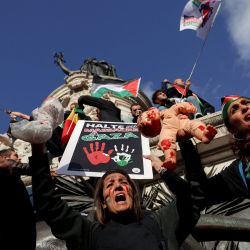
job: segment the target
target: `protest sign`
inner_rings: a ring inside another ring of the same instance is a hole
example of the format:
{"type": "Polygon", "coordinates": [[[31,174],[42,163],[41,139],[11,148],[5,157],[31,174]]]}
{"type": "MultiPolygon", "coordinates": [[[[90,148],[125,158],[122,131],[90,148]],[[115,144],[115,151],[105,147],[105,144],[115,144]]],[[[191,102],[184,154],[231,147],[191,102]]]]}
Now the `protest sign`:
{"type": "Polygon", "coordinates": [[[153,177],[151,163],[149,160],[143,158],[143,155],[147,155],[150,154],[149,140],[140,134],[135,123],[110,122],[92,121],[87,121],[79,120],[72,134],[61,160],[57,172],[58,174],[99,177],[102,176],[107,170],[114,169],[123,169],[134,179],[152,179],[153,177]]]}

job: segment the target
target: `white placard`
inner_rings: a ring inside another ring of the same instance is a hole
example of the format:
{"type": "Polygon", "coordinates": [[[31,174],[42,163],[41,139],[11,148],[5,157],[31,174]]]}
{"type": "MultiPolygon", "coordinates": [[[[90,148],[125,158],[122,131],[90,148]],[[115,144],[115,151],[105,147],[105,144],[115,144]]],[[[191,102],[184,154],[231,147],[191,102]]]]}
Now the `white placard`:
{"type": "Polygon", "coordinates": [[[81,120],[78,121],[69,141],[61,160],[56,173],[60,174],[79,176],[100,177],[108,170],[113,169],[123,169],[129,174],[132,179],[152,179],[153,177],[151,161],[143,158],[143,155],[150,155],[149,139],[141,135],[135,123],[110,122],[92,121],[85,121],[81,120]]]}

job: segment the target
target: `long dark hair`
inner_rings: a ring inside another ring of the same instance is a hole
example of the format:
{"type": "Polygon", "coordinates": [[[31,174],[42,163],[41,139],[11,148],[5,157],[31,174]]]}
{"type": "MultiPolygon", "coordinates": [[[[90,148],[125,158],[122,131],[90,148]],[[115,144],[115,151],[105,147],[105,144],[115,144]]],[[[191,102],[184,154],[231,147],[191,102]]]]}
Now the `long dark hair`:
{"type": "Polygon", "coordinates": [[[234,154],[242,160],[246,160],[247,157],[250,156],[250,138],[241,139],[237,138],[235,138],[234,142],[232,146],[232,147],[234,154]]]}
{"type": "Polygon", "coordinates": [[[101,224],[105,224],[108,220],[108,212],[103,208],[104,200],[103,193],[104,179],[109,175],[115,173],[119,173],[126,177],[127,180],[132,188],[132,196],[133,204],[132,211],[137,220],[140,220],[142,217],[142,211],[140,202],[141,200],[140,193],[138,188],[134,181],[132,180],[126,172],[120,169],[116,169],[114,170],[110,170],[105,173],[99,180],[96,187],[94,199],[94,203],[96,208],[96,218],[101,224]]]}

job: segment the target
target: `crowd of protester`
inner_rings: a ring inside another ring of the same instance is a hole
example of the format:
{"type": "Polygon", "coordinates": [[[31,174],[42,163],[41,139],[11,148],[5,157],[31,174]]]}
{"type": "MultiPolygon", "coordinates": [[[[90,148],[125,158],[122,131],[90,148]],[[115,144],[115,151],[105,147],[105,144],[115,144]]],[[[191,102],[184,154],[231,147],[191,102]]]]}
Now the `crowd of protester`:
{"type": "MultiPolygon", "coordinates": [[[[143,157],[151,161],[154,170],[167,185],[175,197],[174,201],[156,211],[147,211],[143,206],[137,184],[126,172],[120,169],[113,169],[106,172],[98,181],[95,191],[94,199],[95,209],[95,220],[89,220],[71,207],[56,194],[53,180],[50,170],[48,153],[53,157],[62,156],[66,145],[62,145],[60,138],[62,134],[63,124],[53,127],[52,136],[45,142],[40,142],[31,141],[32,155],[29,160],[29,164],[21,164],[19,157],[11,147],[0,150],[0,194],[1,199],[0,212],[0,249],[24,249],[31,250],[36,248],[36,228],[35,213],[39,215],[50,227],[54,236],[65,241],[67,249],[151,249],[180,249],[183,242],[193,230],[200,216],[200,212],[205,206],[231,200],[236,197],[244,197],[249,198],[250,180],[250,99],[242,96],[229,96],[222,99],[222,115],[225,125],[234,138],[234,148],[237,158],[228,168],[212,178],[207,178],[204,172],[198,152],[189,139],[179,142],[180,149],[185,162],[186,174],[185,180],[178,176],[175,171],[164,168],[163,161],[156,156],[148,155],[143,157]],[[32,181],[34,209],[25,187],[20,178],[24,174],[32,175],[32,181]]],[[[172,84],[167,80],[162,81],[162,88],[154,92],[152,96],[152,101],[161,112],[177,103],[186,102],[191,103],[197,110],[189,119],[196,119],[214,111],[213,107],[203,100],[190,90],[191,81],[185,82],[181,79],[176,79],[172,84]]],[[[121,111],[110,99],[108,94],[100,98],[89,96],[80,96],[77,102],[71,104],[69,111],[64,112],[64,122],[72,111],[79,113],[79,119],[90,120],[92,119],[84,113],[84,105],[96,107],[99,121],[122,122],[121,111]]],[[[130,106],[131,116],[131,122],[136,123],[140,115],[145,111],[140,103],[134,102],[130,106]]],[[[26,115],[16,111],[6,110],[11,119],[11,123],[16,123],[19,119],[24,119],[28,122],[34,121],[33,115],[26,115]]],[[[7,132],[11,135],[11,129],[7,132]]]]}

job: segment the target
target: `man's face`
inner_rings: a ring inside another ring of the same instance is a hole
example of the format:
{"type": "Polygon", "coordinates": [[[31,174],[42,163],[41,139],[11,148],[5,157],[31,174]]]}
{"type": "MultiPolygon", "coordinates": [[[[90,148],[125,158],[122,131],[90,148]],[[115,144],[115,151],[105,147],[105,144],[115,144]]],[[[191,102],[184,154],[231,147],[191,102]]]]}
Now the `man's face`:
{"type": "Polygon", "coordinates": [[[125,212],[123,211],[131,210],[133,206],[133,201],[132,188],[127,179],[125,176],[119,173],[114,173],[109,175],[104,179],[103,192],[104,202],[103,206],[104,208],[108,208],[109,212],[116,214],[120,212],[125,212]]]}
{"type": "Polygon", "coordinates": [[[163,92],[158,92],[156,98],[155,102],[160,104],[160,102],[161,104],[163,100],[164,102],[167,98],[167,95],[163,92]]]}
{"type": "Polygon", "coordinates": [[[131,108],[131,113],[133,117],[139,116],[142,112],[142,109],[140,105],[133,105],[131,108]]]}
{"type": "Polygon", "coordinates": [[[10,164],[8,160],[5,160],[7,159],[1,156],[0,157],[0,170],[2,168],[6,168],[10,167],[10,164]]]}
{"type": "Polygon", "coordinates": [[[12,151],[9,157],[6,158],[12,160],[16,162],[21,162],[21,160],[18,155],[15,151],[12,151]]]}
{"type": "Polygon", "coordinates": [[[183,79],[176,79],[174,82],[174,84],[176,84],[180,86],[185,87],[185,83],[183,79]]]}
{"type": "Polygon", "coordinates": [[[250,100],[246,98],[240,98],[231,103],[227,111],[228,113],[229,121],[232,126],[232,132],[235,134],[239,133],[245,135],[249,134],[250,132],[250,100]]]}
{"type": "Polygon", "coordinates": [[[0,156],[0,168],[7,168],[12,166],[13,162],[20,162],[21,160],[18,156],[18,154],[16,152],[12,151],[10,155],[11,156],[0,156]]]}

